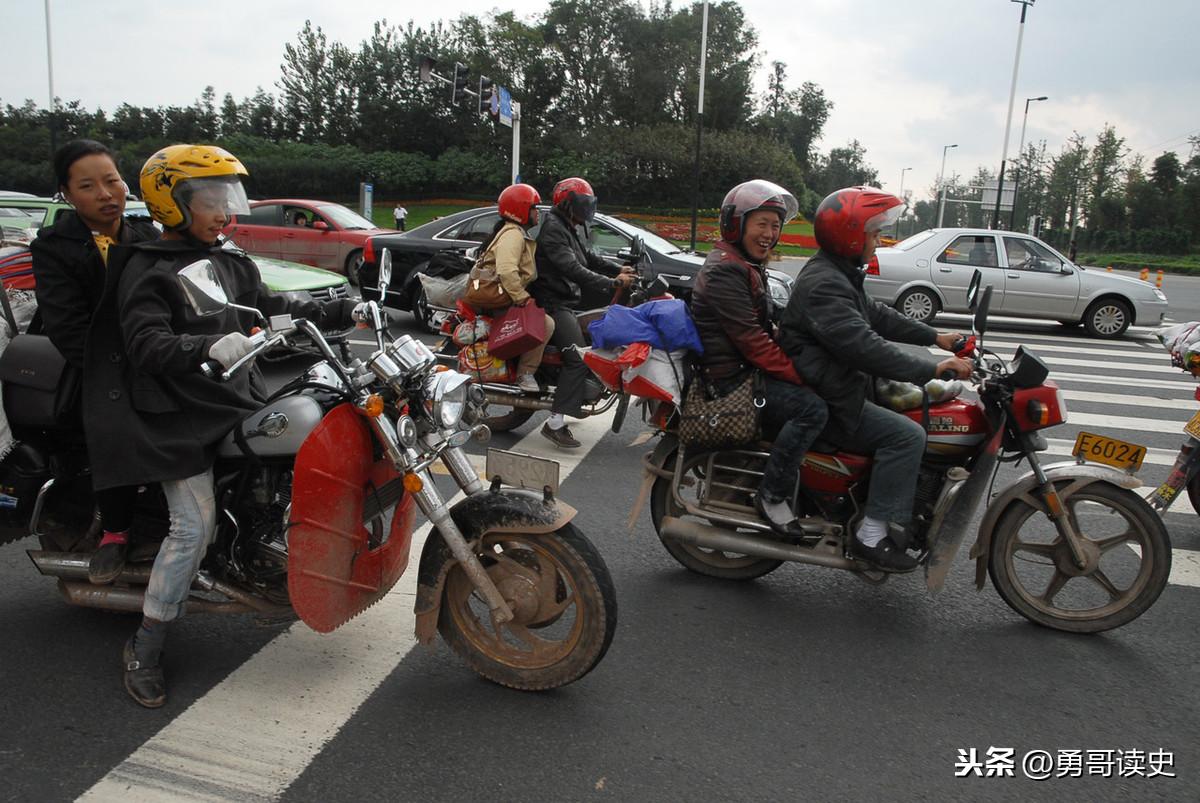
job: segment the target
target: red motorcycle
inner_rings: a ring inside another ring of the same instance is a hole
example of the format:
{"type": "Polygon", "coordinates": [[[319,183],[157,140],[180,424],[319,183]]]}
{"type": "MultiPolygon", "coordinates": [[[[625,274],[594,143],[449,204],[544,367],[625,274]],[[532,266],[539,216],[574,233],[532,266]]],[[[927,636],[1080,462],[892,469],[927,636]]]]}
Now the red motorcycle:
{"type": "MultiPolygon", "coordinates": [[[[972,360],[977,399],[952,398],[903,412],[927,427],[928,440],[917,486],[909,548],[917,550],[930,591],[940,591],[981,499],[988,499],[971,555],[976,561],[976,587],[981,589],[988,574],[1005,603],[1032,622],[1068,632],[1099,632],[1124,625],[1147,611],[1167,585],[1172,554],[1163,521],[1134,489],[1142,483],[1130,473],[1080,461],[1042,465],[1038,453],[1048,448],[1041,431],[1066,422],[1066,405],[1044,362],[1022,346],[1009,363],[981,347],[992,288],[979,292],[978,272],[968,289],[975,310],[974,334],[963,342],[958,356],[972,360]],[[1030,470],[999,493],[990,494],[1000,464],[1026,462],[1030,470]]],[[[644,461],[646,476],[631,524],[649,496],[653,524],[667,552],[688,570],[713,577],[742,580],[760,577],[789,561],[845,570],[871,583],[883,583],[889,575],[850,553],[850,538],[862,514],[871,477],[871,459],[819,441],[805,458],[791,497],[805,536],[792,538],[776,535],[755,510],[753,499],[771,446],[767,442],[724,451],[694,451],[679,443],[676,407],[660,401],[647,407],[662,439],[644,461]]]]}

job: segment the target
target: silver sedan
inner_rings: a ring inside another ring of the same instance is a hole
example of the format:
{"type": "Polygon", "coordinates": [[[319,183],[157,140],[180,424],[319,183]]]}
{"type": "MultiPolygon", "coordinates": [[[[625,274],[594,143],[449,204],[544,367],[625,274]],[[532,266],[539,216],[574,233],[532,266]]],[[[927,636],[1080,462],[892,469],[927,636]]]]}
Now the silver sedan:
{"type": "Polygon", "coordinates": [[[1037,238],[1016,232],[970,229],[934,229],[917,233],[891,247],[880,247],[866,270],[865,288],[870,296],[915,319],[929,323],[939,312],[968,313],[966,290],[974,271],[981,271],[984,285],[993,286],[991,311],[998,315],[1056,320],[1068,325],[1082,324],[1093,337],[1110,338],[1121,336],[1130,325],[1159,326],[1167,312],[1166,295],[1148,283],[1076,265],[1037,238]]]}

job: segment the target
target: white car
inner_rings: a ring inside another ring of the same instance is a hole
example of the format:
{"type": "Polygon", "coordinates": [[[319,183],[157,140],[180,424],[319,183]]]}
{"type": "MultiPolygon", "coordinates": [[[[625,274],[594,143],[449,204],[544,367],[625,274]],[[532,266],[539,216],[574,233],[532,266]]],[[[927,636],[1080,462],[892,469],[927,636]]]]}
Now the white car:
{"type": "Polygon", "coordinates": [[[1075,265],[1041,240],[1016,232],[957,228],[927,230],[913,235],[891,247],[880,247],[866,270],[865,289],[872,298],[892,306],[909,317],[929,323],[939,312],[968,313],[966,290],[975,270],[982,272],[982,286],[992,285],[991,313],[995,315],[1056,320],[1068,325],[1082,324],[1093,337],[1110,338],[1121,336],[1130,325],[1159,326],[1168,309],[1166,295],[1149,283],[1075,265]]]}

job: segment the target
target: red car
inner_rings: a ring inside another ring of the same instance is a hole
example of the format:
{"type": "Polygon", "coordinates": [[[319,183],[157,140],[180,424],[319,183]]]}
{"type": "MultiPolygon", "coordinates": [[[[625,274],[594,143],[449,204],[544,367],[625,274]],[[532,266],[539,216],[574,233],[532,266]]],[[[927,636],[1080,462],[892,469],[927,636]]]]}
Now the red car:
{"type": "Polygon", "coordinates": [[[298,199],[269,199],[250,202],[251,214],[234,216],[223,232],[243,249],[252,254],[297,262],[345,274],[352,284],[358,285],[358,273],[363,261],[362,250],[369,236],[396,231],[376,227],[372,222],[342,205],[329,202],[298,199]]]}

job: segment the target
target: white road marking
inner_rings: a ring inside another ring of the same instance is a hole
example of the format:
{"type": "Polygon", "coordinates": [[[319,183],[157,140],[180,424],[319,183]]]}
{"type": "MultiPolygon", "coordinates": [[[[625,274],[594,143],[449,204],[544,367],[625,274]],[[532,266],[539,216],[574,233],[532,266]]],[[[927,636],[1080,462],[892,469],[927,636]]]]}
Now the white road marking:
{"type": "Polygon", "coordinates": [[[1056,343],[1033,343],[1018,341],[998,341],[987,339],[984,344],[990,351],[1014,351],[1021,346],[1031,348],[1040,355],[1044,351],[1054,352],[1059,351],[1082,355],[1103,355],[1135,358],[1144,357],[1148,360],[1155,360],[1166,365],[1170,365],[1169,353],[1161,349],[1156,351],[1137,347],[1127,348],[1105,348],[1093,346],[1081,346],[1070,340],[1063,340],[1056,343]]]}
{"type": "Polygon", "coordinates": [[[1063,392],[1068,402],[1075,401],[1091,403],[1112,404],[1127,407],[1147,407],[1171,410],[1186,415],[1190,418],[1192,412],[1191,408],[1196,407],[1196,402],[1192,397],[1184,398],[1167,398],[1147,397],[1124,394],[1105,393],[1064,389],[1063,392]]]}
{"type": "MultiPolygon", "coordinates": [[[[1040,358],[1049,365],[1058,365],[1088,367],[1107,373],[1116,370],[1138,372],[1161,373],[1179,375],[1180,370],[1170,365],[1169,359],[1158,361],[1147,360],[1145,364],[1117,362],[1112,362],[1102,358],[1090,359],[1068,358],[1038,354],[1040,358]]],[[[930,353],[940,356],[946,354],[942,350],[929,346],[930,353]]],[[[1130,381],[1138,381],[1134,378],[1130,377],[1130,381]]]]}
{"type": "Polygon", "coordinates": [[[1079,413],[1068,411],[1067,423],[1073,425],[1079,425],[1087,427],[1098,427],[1104,430],[1122,430],[1140,432],[1153,432],[1177,434],[1181,434],[1184,421],[1167,421],[1154,419],[1136,418],[1124,415],[1117,415],[1086,413],[1079,413]]]}
{"type": "Polygon", "coordinates": [[[1194,388],[1194,381],[1189,377],[1182,377],[1178,380],[1166,380],[1106,375],[1100,372],[1105,366],[1097,365],[1098,372],[1084,374],[1052,371],[1050,377],[1057,382],[1093,384],[1112,386],[1125,386],[1143,388],[1181,390],[1194,388]]]}
{"type": "MultiPolygon", "coordinates": [[[[1172,549],[1172,562],[1168,583],[1172,585],[1180,585],[1192,587],[1200,587],[1200,552],[1190,550],[1172,549]]],[[[1141,556],[1141,550],[1139,546],[1134,544],[1126,544],[1133,552],[1141,556]]]]}
{"type": "MultiPolygon", "coordinates": [[[[157,733],[85,793],[79,800],[130,803],[142,801],[274,800],[282,794],[415,645],[414,627],[417,563],[430,528],[427,523],[414,533],[409,569],[384,599],[330,635],[317,634],[298,621],[157,733]]],[[[513,449],[559,460],[564,481],[610,428],[612,412],[570,424],[583,447],[573,450],[558,450],[535,430],[520,441],[513,449]]]]}

